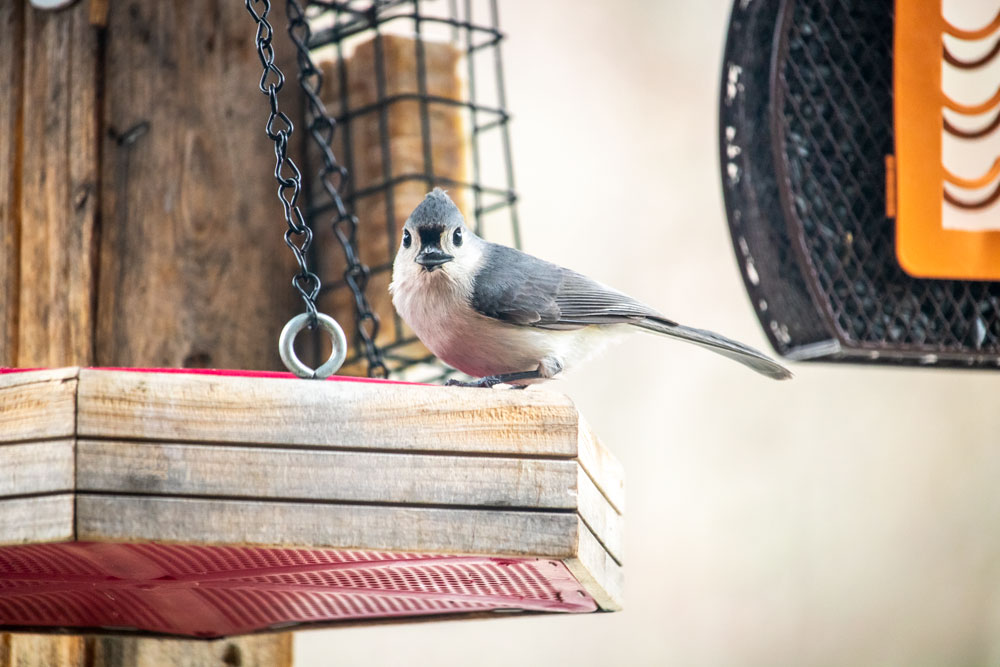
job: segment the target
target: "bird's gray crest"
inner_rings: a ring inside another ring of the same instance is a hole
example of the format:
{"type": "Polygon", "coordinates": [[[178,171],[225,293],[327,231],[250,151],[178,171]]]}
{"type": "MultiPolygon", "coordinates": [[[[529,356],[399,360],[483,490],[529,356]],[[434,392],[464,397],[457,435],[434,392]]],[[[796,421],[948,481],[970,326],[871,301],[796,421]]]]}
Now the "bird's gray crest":
{"type": "Polygon", "coordinates": [[[410,215],[409,220],[415,228],[431,226],[455,226],[463,224],[463,218],[458,208],[444,190],[436,188],[426,195],[424,199],[413,211],[410,215]]]}

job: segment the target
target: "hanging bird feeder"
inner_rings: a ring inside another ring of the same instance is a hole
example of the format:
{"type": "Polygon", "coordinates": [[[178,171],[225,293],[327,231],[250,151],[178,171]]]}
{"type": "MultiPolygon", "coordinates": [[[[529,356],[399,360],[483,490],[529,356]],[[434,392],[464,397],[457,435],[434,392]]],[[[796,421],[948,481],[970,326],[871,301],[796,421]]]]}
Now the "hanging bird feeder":
{"type": "Polygon", "coordinates": [[[722,181],[734,249],[752,302],[774,349],[791,359],[993,368],[1000,364],[1000,233],[994,195],[997,188],[995,121],[997,81],[988,38],[997,34],[996,8],[973,2],[930,3],[848,0],[771,0],[733,5],[722,76],[720,118],[722,181]],[[964,90],[955,85],[957,77],[966,77],[964,90]]]}
{"type": "MultiPolygon", "coordinates": [[[[0,371],[0,629],[40,632],[114,632],[208,638],[328,623],[511,612],[589,612],[621,609],[624,497],[621,465],[598,442],[567,397],[544,391],[479,391],[387,381],[383,376],[428,361],[393,316],[385,316],[375,282],[389,266],[366,252],[392,240],[413,193],[437,185],[453,188],[480,230],[516,230],[503,96],[486,103],[476,97],[475,61],[482,53],[498,58],[499,34],[493,2],[484,27],[471,15],[426,16],[415,2],[287,2],[290,34],[295,45],[310,145],[308,156],[319,168],[319,179],[304,182],[291,154],[293,130],[276,56],[267,0],[247,0],[263,74],[258,82],[271,110],[266,123],[286,228],[285,241],[295,258],[294,287],[306,308],[281,331],[280,357],[295,374],[253,371],[79,367],[0,371]],[[331,339],[329,358],[298,354],[294,339],[314,327],[331,339]],[[407,134],[392,131],[395,122],[418,125],[420,169],[408,170],[407,134]],[[339,122],[326,112],[322,71],[338,72],[339,122]],[[450,164],[435,152],[439,141],[462,145],[472,167],[450,164]],[[350,356],[376,378],[327,377],[350,356]],[[484,186],[481,178],[499,155],[503,186],[484,186]],[[412,35],[382,34],[385,23],[416,22],[412,35]],[[324,291],[320,274],[340,270],[343,282],[324,291]],[[478,143],[490,131],[502,138],[496,155],[478,143]],[[415,62],[415,93],[406,89],[410,48],[415,62]],[[334,46],[327,65],[314,65],[313,53],[334,46]],[[317,258],[331,256],[336,243],[339,259],[313,271],[317,258]],[[341,148],[351,157],[349,171],[335,157],[341,148]],[[379,334],[380,319],[393,334],[388,344],[379,334]],[[336,321],[347,313],[351,321],[346,335],[336,321]],[[311,201],[305,214],[298,203],[303,191],[311,201]],[[453,79],[458,65],[466,66],[467,78],[453,79]],[[350,125],[353,139],[334,132],[350,125]],[[347,311],[335,295],[349,294],[347,311]],[[377,170],[364,156],[377,155],[377,170]]],[[[141,121],[106,132],[114,147],[105,157],[144,164],[149,152],[125,152],[159,131],[156,122],[141,121]]],[[[104,227],[104,275],[121,279],[128,239],[109,220],[104,227]]],[[[121,303],[95,299],[106,324],[121,303]]],[[[101,201],[118,212],[127,198],[118,192],[101,201]]],[[[203,365],[208,354],[186,352],[184,364],[203,365]]],[[[222,275],[232,264],[228,258],[208,269],[222,275]]],[[[108,53],[122,49],[111,29],[108,53]]],[[[125,300],[129,291],[116,282],[115,299],[125,300]]],[[[92,343],[99,360],[107,343],[92,343]]],[[[212,52],[213,42],[192,40],[212,52]]],[[[145,20],[138,8],[129,21],[145,20]]]]}

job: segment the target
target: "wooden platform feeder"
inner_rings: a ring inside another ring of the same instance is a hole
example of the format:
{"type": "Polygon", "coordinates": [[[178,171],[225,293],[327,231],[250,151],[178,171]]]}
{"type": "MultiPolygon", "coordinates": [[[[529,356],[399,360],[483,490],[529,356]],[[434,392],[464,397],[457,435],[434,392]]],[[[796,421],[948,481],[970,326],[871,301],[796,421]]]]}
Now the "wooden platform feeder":
{"type": "Polygon", "coordinates": [[[623,484],[621,466],[596,440],[568,398],[545,391],[474,390],[339,378],[334,381],[297,380],[282,374],[70,368],[0,373],[0,626],[48,632],[104,631],[207,638],[334,622],[515,612],[573,612],[614,611],[621,606],[623,484]]]}

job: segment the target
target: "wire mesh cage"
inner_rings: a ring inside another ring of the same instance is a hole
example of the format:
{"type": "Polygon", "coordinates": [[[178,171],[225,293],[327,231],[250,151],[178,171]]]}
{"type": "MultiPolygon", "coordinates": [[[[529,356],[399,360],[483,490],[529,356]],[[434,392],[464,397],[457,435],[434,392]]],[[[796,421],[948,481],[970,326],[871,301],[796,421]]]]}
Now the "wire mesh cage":
{"type": "MultiPolygon", "coordinates": [[[[394,310],[388,288],[403,222],[427,192],[436,187],[445,188],[477,233],[491,240],[516,245],[520,244],[501,53],[502,37],[495,0],[363,0],[313,1],[304,6],[310,30],[307,46],[323,78],[318,97],[336,123],[331,145],[340,167],[331,175],[334,197],[319,178],[307,186],[309,223],[316,234],[316,267],[323,284],[318,305],[354,333],[352,351],[341,373],[360,375],[373,372],[381,359],[387,371],[411,379],[432,380],[448,372],[419,342],[394,310]],[[339,227],[347,254],[324,251],[335,246],[339,227]],[[345,216],[357,223],[344,227],[345,216]]],[[[312,173],[322,157],[306,148],[307,174],[312,173]]]]}
{"type": "Polygon", "coordinates": [[[886,157],[894,152],[893,97],[893,38],[894,4],[892,0],[768,0],[734,3],[723,69],[720,109],[720,141],[723,187],[734,246],[748,292],[773,347],[787,358],[991,367],[1000,365],[1000,282],[915,279],[903,271],[896,258],[894,221],[886,212],[886,157]]]}

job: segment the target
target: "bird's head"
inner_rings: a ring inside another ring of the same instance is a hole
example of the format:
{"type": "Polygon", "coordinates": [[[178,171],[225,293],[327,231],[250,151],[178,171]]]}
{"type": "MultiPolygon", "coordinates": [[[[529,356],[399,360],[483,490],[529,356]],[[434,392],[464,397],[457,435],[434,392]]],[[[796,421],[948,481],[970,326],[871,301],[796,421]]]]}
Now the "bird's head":
{"type": "Polygon", "coordinates": [[[401,262],[414,263],[423,271],[430,272],[446,268],[451,271],[460,271],[471,268],[478,256],[478,245],[482,241],[467,227],[459,209],[442,189],[435,187],[413,211],[404,224],[401,241],[396,260],[397,267],[401,262]]]}

